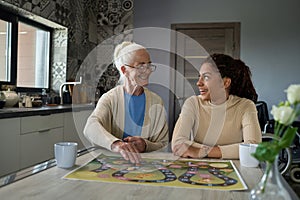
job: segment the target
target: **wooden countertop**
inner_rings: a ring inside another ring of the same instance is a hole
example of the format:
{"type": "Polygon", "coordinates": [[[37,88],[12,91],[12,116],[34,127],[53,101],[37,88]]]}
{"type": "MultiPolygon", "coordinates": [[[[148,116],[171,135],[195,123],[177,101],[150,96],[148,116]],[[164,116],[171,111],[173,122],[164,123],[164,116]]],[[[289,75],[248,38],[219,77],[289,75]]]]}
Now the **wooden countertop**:
{"type": "MultiPolygon", "coordinates": [[[[187,199],[215,199],[247,199],[250,191],[259,181],[262,175],[262,170],[259,168],[248,168],[240,166],[238,159],[233,161],[249,189],[242,191],[221,191],[215,190],[195,189],[164,187],[159,187],[142,185],[138,185],[114,183],[110,183],[68,180],[61,178],[66,174],[77,167],[84,164],[93,159],[96,154],[95,151],[93,151],[77,158],[75,167],[71,169],[63,169],[56,167],[56,166],[20,180],[0,188],[0,195],[1,199],[9,200],[28,199],[32,200],[61,199],[65,200],[84,199],[112,199],[140,199],[147,200],[160,199],[164,200],[187,199]]],[[[174,156],[170,153],[155,153],[145,154],[146,157],[174,156]]],[[[103,152],[107,154],[107,150],[97,150],[96,153],[103,152]]]]}

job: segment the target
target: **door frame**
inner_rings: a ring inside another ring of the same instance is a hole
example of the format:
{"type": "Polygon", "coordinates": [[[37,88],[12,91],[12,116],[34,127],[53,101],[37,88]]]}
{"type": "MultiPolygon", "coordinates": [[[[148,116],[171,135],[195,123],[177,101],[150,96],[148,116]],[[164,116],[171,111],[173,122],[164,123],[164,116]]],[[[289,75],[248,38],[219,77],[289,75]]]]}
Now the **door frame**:
{"type": "MultiPolygon", "coordinates": [[[[232,28],[234,36],[233,37],[234,42],[233,45],[233,53],[232,57],[236,58],[240,58],[240,29],[241,23],[239,22],[211,22],[213,23],[207,22],[209,23],[181,23],[171,24],[171,33],[170,52],[172,52],[170,56],[170,65],[173,70],[170,70],[170,91],[175,91],[175,87],[176,57],[176,46],[177,33],[180,30],[184,29],[188,30],[199,29],[213,29],[220,28],[224,29],[228,28],[232,28]]],[[[178,106],[175,101],[176,99],[176,95],[174,93],[170,92],[169,97],[169,126],[170,136],[172,136],[172,133],[179,113],[175,113],[175,106],[178,106]]]]}

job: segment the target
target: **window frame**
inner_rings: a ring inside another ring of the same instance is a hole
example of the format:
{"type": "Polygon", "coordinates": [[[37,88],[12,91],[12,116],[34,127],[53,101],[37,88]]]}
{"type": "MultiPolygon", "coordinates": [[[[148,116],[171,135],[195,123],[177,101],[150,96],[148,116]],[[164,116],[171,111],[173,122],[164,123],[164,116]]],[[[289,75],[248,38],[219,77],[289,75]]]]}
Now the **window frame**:
{"type": "Polygon", "coordinates": [[[1,9],[0,10],[0,19],[11,23],[12,27],[11,34],[11,58],[10,62],[11,66],[10,71],[10,81],[0,81],[0,85],[5,85],[3,84],[12,85],[16,85],[17,70],[17,60],[13,58],[17,58],[17,46],[18,42],[17,37],[18,30],[17,23],[17,18],[10,13],[8,13],[5,11],[1,9]]]}
{"type": "Polygon", "coordinates": [[[53,39],[53,35],[54,29],[50,27],[45,25],[29,19],[12,13],[3,9],[0,9],[0,19],[11,22],[12,23],[12,27],[11,56],[11,74],[10,81],[0,81],[0,85],[15,85],[17,93],[18,92],[41,92],[43,88],[49,90],[51,87],[51,82],[52,78],[51,75],[51,71],[53,52],[52,43],[53,39]],[[17,80],[18,58],[18,30],[19,22],[21,22],[34,27],[45,31],[49,31],[50,35],[49,54],[49,67],[48,72],[49,70],[48,79],[48,88],[21,87],[17,87],[17,80]]]}

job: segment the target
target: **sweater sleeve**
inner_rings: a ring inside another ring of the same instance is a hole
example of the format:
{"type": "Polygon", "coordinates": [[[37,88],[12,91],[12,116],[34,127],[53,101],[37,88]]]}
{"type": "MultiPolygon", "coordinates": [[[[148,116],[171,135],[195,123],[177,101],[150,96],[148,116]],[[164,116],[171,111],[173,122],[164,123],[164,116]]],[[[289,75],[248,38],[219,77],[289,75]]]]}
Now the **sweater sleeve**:
{"type": "Polygon", "coordinates": [[[196,108],[196,104],[194,99],[192,98],[194,97],[187,98],[183,106],[179,117],[175,125],[172,137],[172,149],[177,145],[184,143],[188,144],[189,146],[192,142],[191,141],[191,134],[193,130],[197,129],[195,126],[195,117],[197,117],[194,113],[200,109],[196,108]]]}
{"type": "Polygon", "coordinates": [[[156,138],[156,139],[153,140],[152,138],[145,139],[146,144],[146,148],[145,152],[149,152],[161,149],[167,146],[168,142],[168,128],[167,123],[164,123],[158,126],[162,127],[156,132],[159,132],[156,138]]]}
{"type": "Polygon", "coordinates": [[[247,105],[246,111],[243,116],[242,118],[242,122],[243,136],[244,143],[260,143],[262,140],[261,130],[259,124],[257,112],[255,104],[252,101],[251,103],[248,107],[247,105]]]}
{"type": "MultiPolygon", "coordinates": [[[[254,102],[249,102],[251,103],[247,103],[243,110],[242,121],[242,125],[243,143],[249,143],[256,144],[261,142],[262,141],[262,137],[260,128],[258,120],[257,112],[254,102]]],[[[219,146],[222,154],[222,158],[227,159],[239,159],[239,144],[241,143],[234,143],[236,144],[220,145],[219,146]]]]}
{"type": "Polygon", "coordinates": [[[105,93],[99,100],[95,109],[92,113],[88,119],[84,129],[84,134],[87,139],[94,144],[105,148],[109,150],[111,150],[111,144],[115,141],[119,140],[119,138],[112,134],[111,133],[113,129],[112,124],[113,115],[112,110],[112,103],[111,98],[112,98],[109,93],[105,93]]]}
{"type": "Polygon", "coordinates": [[[169,134],[165,111],[165,110],[162,99],[156,94],[151,92],[146,89],[145,90],[146,94],[148,98],[147,103],[148,109],[145,109],[148,111],[144,127],[143,128],[143,133],[144,133],[143,137],[146,143],[146,152],[150,152],[152,151],[159,150],[167,146],[168,142],[169,134]]]}

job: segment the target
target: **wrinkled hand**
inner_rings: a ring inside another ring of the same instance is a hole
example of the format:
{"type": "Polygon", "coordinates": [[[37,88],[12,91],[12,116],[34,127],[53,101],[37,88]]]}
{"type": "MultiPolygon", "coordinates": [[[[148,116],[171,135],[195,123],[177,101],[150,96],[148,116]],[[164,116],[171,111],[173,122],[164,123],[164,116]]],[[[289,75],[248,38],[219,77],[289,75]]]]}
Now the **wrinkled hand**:
{"type": "Polygon", "coordinates": [[[131,143],[135,146],[139,153],[141,153],[145,151],[146,149],[146,143],[144,139],[140,137],[133,136],[129,136],[131,137],[124,138],[124,141],[130,143],[131,143]]]}
{"type": "Polygon", "coordinates": [[[175,146],[174,145],[173,151],[174,155],[182,157],[191,158],[202,158],[207,156],[212,147],[210,147],[205,145],[201,145],[201,147],[199,148],[188,145],[184,143],[180,144],[179,144],[175,146]]]}
{"type": "Polygon", "coordinates": [[[125,160],[129,160],[132,163],[140,163],[141,159],[141,157],[138,150],[134,144],[132,143],[125,142],[121,141],[117,141],[112,144],[112,151],[115,152],[119,152],[125,160]]]}

